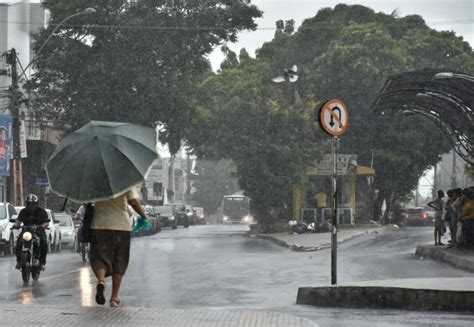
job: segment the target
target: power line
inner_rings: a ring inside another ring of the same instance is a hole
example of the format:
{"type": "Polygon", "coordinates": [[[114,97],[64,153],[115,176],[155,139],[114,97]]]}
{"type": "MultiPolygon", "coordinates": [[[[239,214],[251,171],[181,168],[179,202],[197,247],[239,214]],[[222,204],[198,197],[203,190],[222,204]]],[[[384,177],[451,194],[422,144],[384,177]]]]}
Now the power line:
{"type": "MultiPolygon", "coordinates": [[[[130,25],[108,25],[98,24],[88,25],[62,24],[66,28],[78,27],[95,28],[106,28],[129,29],[140,29],[163,30],[185,30],[208,31],[226,29],[230,28],[225,26],[205,26],[201,27],[175,26],[164,26],[130,25]]],[[[425,22],[425,24],[433,26],[434,25],[453,25],[473,24],[474,19],[470,19],[466,20],[459,20],[441,21],[425,22]]],[[[326,21],[308,26],[300,25],[299,29],[338,29],[344,26],[338,26],[328,25],[326,21]]],[[[16,21],[0,20],[0,23],[16,24],[23,25],[42,25],[36,23],[16,21]]],[[[248,30],[259,30],[266,31],[264,30],[274,31],[278,29],[275,27],[258,27],[248,30]]],[[[391,24],[379,24],[382,26],[400,26],[399,22],[391,24]]],[[[366,22],[361,24],[376,24],[379,22],[366,22]]],[[[419,24],[406,24],[408,25],[419,26],[419,24]]],[[[49,24],[49,26],[57,26],[57,24],[49,24]]]]}

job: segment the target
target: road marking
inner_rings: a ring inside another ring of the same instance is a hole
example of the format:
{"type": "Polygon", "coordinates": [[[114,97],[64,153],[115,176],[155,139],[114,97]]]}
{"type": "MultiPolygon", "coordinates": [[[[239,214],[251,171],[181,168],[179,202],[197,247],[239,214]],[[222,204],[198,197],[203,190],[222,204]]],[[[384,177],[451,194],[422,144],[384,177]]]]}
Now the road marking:
{"type": "Polygon", "coordinates": [[[42,280],[46,280],[54,278],[60,277],[71,274],[71,273],[80,272],[85,267],[83,267],[70,271],[59,274],[48,276],[40,279],[42,280]]]}

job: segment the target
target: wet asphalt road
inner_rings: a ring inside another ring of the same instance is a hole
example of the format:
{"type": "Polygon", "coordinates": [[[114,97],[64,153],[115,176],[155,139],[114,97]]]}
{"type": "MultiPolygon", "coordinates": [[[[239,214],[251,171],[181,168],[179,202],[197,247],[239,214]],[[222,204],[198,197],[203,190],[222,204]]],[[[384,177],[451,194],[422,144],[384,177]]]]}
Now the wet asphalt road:
{"type": "MultiPolygon", "coordinates": [[[[330,250],[300,253],[281,248],[269,242],[247,237],[247,226],[215,226],[207,225],[175,230],[165,230],[153,236],[133,239],[130,265],[122,285],[121,298],[125,305],[136,307],[191,308],[250,308],[272,310],[303,316],[326,326],[382,326],[403,325],[430,326],[437,322],[441,326],[468,326],[471,322],[472,316],[438,313],[421,313],[394,311],[324,309],[295,305],[297,289],[301,286],[329,285],[330,281],[330,250]]],[[[432,228],[413,227],[374,235],[368,235],[340,245],[338,253],[338,283],[344,284],[354,281],[362,281],[380,279],[429,277],[467,277],[473,275],[430,260],[422,260],[414,256],[416,244],[432,242],[432,228]]],[[[82,264],[78,254],[64,250],[59,254],[52,253],[48,257],[47,271],[42,274],[39,282],[27,286],[23,285],[19,271],[14,269],[14,258],[0,258],[0,302],[56,305],[60,304],[94,306],[95,279],[89,267],[82,264]]],[[[105,292],[110,293],[110,279],[105,292]]]]}

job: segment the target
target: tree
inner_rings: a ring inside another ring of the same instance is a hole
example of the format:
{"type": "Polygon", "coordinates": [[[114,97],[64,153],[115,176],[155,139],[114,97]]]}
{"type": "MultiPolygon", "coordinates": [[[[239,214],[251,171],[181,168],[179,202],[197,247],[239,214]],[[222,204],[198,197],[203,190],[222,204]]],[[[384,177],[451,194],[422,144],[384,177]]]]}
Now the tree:
{"type": "MultiPolygon", "coordinates": [[[[150,125],[157,121],[165,125],[162,141],[168,142],[172,153],[177,151],[185,130],[195,114],[192,100],[195,96],[196,86],[203,78],[211,73],[209,62],[205,57],[214,47],[222,42],[236,42],[238,31],[257,28],[254,19],[261,16],[261,12],[247,1],[233,0],[216,0],[186,1],[182,0],[138,1],[117,0],[94,2],[96,13],[91,15],[79,15],[60,27],[35,60],[36,74],[30,86],[40,94],[35,111],[39,115],[51,121],[56,128],[63,130],[75,129],[91,119],[121,121],[150,125]]],[[[72,14],[84,10],[90,3],[82,1],[64,0],[51,0],[43,4],[51,13],[50,26],[36,35],[35,51],[42,45],[58,22],[72,14]]]]}
{"type": "Polygon", "coordinates": [[[214,214],[219,206],[222,204],[223,196],[226,195],[233,194],[239,190],[237,178],[235,176],[235,166],[228,160],[215,161],[197,160],[196,166],[194,170],[197,178],[193,186],[196,190],[196,192],[192,194],[192,201],[198,206],[202,206],[208,214],[209,213],[214,214]]]}
{"type": "Polygon", "coordinates": [[[296,93],[294,101],[290,101],[285,90],[271,82],[272,71],[267,63],[261,62],[257,63],[252,61],[232,69],[223,70],[220,74],[210,77],[202,84],[199,101],[200,121],[194,125],[200,127],[190,140],[197,155],[203,158],[228,158],[234,162],[240,187],[244,190],[244,194],[250,197],[252,210],[265,231],[275,230],[277,221],[290,218],[288,211],[291,200],[291,186],[303,180],[306,170],[319,153],[314,142],[314,136],[311,130],[313,107],[303,102],[296,93]]]}
{"type": "Polygon", "coordinates": [[[398,17],[375,12],[368,8],[358,5],[337,5],[334,9],[328,8],[319,11],[315,17],[305,20],[297,32],[291,35],[280,33],[270,42],[265,43],[257,53],[257,60],[268,62],[274,66],[297,64],[302,77],[295,87],[304,100],[313,99],[324,100],[332,98],[342,98],[350,109],[350,126],[346,135],[341,138],[342,152],[358,154],[359,164],[369,165],[373,154],[376,173],[376,187],[380,190],[376,205],[378,212],[384,199],[389,207],[411,192],[423,172],[438,161],[438,156],[449,150],[449,146],[441,131],[428,121],[420,117],[384,116],[375,116],[371,110],[371,106],[388,76],[406,71],[424,68],[442,67],[472,73],[474,61],[471,46],[450,32],[437,32],[430,29],[419,16],[398,17]]]}
{"type": "Polygon", "coordinates": [[[236,53],[231,50],[226,46],[222,46],[221,49],[223,53],[225,56],[225,58],[220,65],[221,70],[226,69],[235,68],[239,63],[236,53]]]}

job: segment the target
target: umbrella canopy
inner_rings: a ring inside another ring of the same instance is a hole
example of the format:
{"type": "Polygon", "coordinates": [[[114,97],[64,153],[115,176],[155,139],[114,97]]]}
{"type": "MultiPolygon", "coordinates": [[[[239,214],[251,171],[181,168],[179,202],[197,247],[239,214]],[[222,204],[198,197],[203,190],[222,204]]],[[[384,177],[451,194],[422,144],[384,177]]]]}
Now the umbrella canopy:
{"type": "Polygon", "coordinates": [[[46,168],[50,186],[55,193],[78,202],[91,202],[113,198],[129,190],[138,184],[143,182],[153,163],[158,157],[156,150],[156,133],[154,129],[126,123],[92,121],[70,134],[61,141],[47,163],[46,168]]]}

